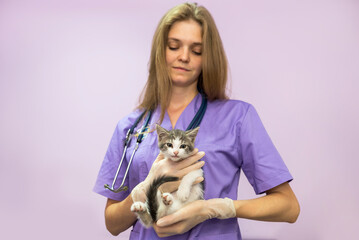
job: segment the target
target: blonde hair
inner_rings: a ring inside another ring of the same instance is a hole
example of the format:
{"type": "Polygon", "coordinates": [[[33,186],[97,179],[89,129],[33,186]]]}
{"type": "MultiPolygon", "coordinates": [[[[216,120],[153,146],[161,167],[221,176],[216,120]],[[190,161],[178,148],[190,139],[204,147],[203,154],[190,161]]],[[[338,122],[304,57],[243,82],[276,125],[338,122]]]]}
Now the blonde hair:
{"type": "Polygon", "coordinates": [[[220,99],[227,99],[226,91],[227,77],[227,60],[219,34],[213,18],[206,8],[199,6],[195,3],[183,3],[171,9],[163,16],[158,25],[153,38],[149,67],[149,74],[147,82],[141,95],[139,108],[150,110],[155,110],[160,104],[161,108],[160,123],[162,121],[171,96],[171,92],[172,82],[167,68],[166,59],[166,49],[168,38],[168,34],[172,26],[175,22],[188,20],[192,19],[200,24],[202,28],[202,71],[199,77],[197,87],[205,93],[209,101],[220,99]]]}

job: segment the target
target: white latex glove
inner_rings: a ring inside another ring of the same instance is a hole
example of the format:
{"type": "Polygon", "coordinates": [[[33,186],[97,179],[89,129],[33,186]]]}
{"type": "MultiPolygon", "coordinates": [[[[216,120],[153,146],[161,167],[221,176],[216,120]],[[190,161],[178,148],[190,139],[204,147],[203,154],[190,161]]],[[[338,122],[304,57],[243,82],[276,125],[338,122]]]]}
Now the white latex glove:
{"type": "MultiPolygon", "coordinates": [[[[146,192],[151,182],[157,177],[165,175],[169,176],[173,176],[177,177],[181,179],[185,175],[190,172],[200,168],[204,165],[204,161],[198,161],[204,156],[204,152],[199,152],[196,148],[191,156],[178,162],[175,162],[169,159],[165,159],[163,155],[160,153],[152,165],[148,175],[144,181],[140,183],[132,190],[131,195],[133,202],[139,201],[144,203],[146,200],[146,192]]],[[[179,183],[174,183],[174,187],[177,185],[178,188],[179,183]]]]}
{"type": "Polygon", "coordinates": [[[181,209],[170,215],[164,217],[158,220],[156,224],[153,224],[153,227],[159,237],[165,237],[177,234],[181,234],[186,232],[191,229],[198,224],[208,219],[214,218],[223,219],[232,218],[236,217],[236,211],[234,205],[233,200],[226,198],[214,198],[216,199],[204,200],[199,200],[191,203],[187,205],[181,209]]]}

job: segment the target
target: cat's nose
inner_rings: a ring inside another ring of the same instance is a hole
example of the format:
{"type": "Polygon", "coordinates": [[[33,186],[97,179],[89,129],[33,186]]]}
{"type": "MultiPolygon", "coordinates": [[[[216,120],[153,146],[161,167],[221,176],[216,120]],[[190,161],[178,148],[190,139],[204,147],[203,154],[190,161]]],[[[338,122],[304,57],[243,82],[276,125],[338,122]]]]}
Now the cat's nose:
{"type": "Polygon", "coordinates": [[[176,157],[178,155],[179,151],[177,151],[177,150],[173,152],[175,155],[176,157]]]}

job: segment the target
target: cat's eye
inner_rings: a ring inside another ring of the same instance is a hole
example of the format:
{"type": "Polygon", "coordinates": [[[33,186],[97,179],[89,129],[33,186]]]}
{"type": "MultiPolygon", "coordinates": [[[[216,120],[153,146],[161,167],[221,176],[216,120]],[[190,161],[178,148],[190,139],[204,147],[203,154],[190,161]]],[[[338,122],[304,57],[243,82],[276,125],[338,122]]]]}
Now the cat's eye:
{"type": "Polygon", "coordinates": [[[180,146],[181,150],[182,149],[186,148],[186,146],[187,145],[183,144],[181,145],[180,146]]]}
{"type": "Polygon", "coordinates": [[[166,146],[172,148],[174,146],[170,143],[165,144],[168,145],[166,146]]]}

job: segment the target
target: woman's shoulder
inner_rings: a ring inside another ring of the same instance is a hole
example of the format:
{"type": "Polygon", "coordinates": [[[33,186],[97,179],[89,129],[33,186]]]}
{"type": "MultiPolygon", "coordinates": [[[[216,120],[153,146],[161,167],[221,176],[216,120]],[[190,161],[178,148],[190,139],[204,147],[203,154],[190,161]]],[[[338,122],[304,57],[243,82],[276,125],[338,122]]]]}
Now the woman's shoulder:
{"type": "Polygon", "coordinates": [[[253,104],[251,104],[242,100],[232,99],[225,99],[223,100],[215,100],[211,102],[212,104],[217,105],[221,107],[225,106],[226,107],[244,108],[246,109],[247,108],[253,104]]]}
{"type": "Polygon", "coordinates": [[[214,112],[218,115],[224,115],[225,117],[232,116],[239,120],[244,118],[248,111],[252,108],[254,108],[253,105],[247,102],[240,100],[231,99],[228,99],[224,100],[216,100],[209,102],[209,109],[214,112]]]}
{"type": "Polygon", "coordinates": [[[122,130],[122,129],[126,129],[132,126],[136,121],[143,111],[140,109],[136,109],[134,110],[120,119],[117,123],[117,129],[122,130]]]}

